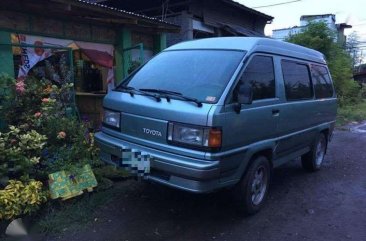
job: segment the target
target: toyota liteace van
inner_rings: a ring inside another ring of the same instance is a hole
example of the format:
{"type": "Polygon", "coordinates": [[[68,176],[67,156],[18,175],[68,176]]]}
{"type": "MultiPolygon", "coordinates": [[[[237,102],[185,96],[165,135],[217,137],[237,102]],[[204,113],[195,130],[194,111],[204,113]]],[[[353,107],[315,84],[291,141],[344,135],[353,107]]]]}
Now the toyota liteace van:
{"type": "Polygon", "coordinates": [[[170,47],[156,56],[129,76],[105,97],[103,127],[95,136],[101,150],[101,159],[110,164],[127,169],[146,180],[191,192],[202,193],[210,192],[226,187],[233,187],[238,206],[246,213],[251,214],[257,212],[262,206],[267,196],[273,168],[301,156],[302,166],[308,171],[316,171],[320,169],[334,128],[336,113],[336,96],[327,65],[323,55],[317,51],[292,44],[266,38],[236,37],[223,37],[184,42],[170,47]]]}

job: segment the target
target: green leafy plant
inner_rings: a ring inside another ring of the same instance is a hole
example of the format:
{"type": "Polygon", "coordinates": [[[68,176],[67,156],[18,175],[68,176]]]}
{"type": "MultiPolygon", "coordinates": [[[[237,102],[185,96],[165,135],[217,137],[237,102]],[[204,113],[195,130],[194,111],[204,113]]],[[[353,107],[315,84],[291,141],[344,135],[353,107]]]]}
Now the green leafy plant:
{"type": "Polygon", "coordinates": [[[15,80],[8,75],[4,74],[0,74],[0,130],[5,128],[5,119],[3,119],[6,113],[6,106],[14,97],[14,89],[10,87],[15,85],[15,80]]]}
{"type": "Polygon", "coordinates": [[[359,103],[348,105],[344,105],[339,108],[338,109],[337,126],[341,126],[346,124],[350,122],[360,122],[366,120],[366,101],[364,100],[359,103]]]}
{"type": "Polygon", "coordinates": [[[14,81],[12,85],[8,86],[8,90],[9,88],[13,94],[11,98],[9,98],[3,102],[3,111],[5,120],[8,124],[16,126],[27,124],[31,127],[33,122],[33,115],[40,110],[41,102],[41,98],[48,96],[42,92],[46,85],[44,81],[41,81],[33,77],[29,77],[23,81],[14,81]],[[23,84],[19,90],[19,83],[23,84]]]}
{"type": "Polygon", "coordinates": [[[10,220],[15,218],[21,215],[30,214],[34,212],[39,209],[40,205],[47,200],[47,192],[42,191],[42,182],[33,180],[29,180],[29,182],[25,183],[18,181],[14,180],[10,180],[8,185],[2,190],[0,190],[0,220],[3,219],[10,220]]]}
{"type": "Polygon", "coordinates": [[[15,83],[15,80],[8,75],[7,74],[1,73],[0,76],[0,88],[9,88],[7,87],[15,83]]]}
{"type": "Polygon", "coordinates": [[[75,118],[68,118],[64,117],[60,118],[55,118],[51,117],[43,122],[43,133],[48,136],[47,153],[45,156],[46,160],[44,164],[46,171],[50,173],[62,170],[73,172],[86,164],[92,164],[93,167],[96,161],[97,163],[99,158],[98,148],[94,145],[94,137],[93,133],[89,132],[87,128],[75,118]]]}
{"type": "Polygon", "coordinates": [[[41,157],[40,156],[42,149],[45,145],[47,140],[46,136],[40,134],[34,130],[28,131],[23,131],[20,129],[10,125],[10,130],[5,133],[0,133],[0,172],[1,176],[6,176],[10,172],[16,172],[21,176],[26,177],[30,174],[35,173],[33,167],[39,163],[41,157]]]}

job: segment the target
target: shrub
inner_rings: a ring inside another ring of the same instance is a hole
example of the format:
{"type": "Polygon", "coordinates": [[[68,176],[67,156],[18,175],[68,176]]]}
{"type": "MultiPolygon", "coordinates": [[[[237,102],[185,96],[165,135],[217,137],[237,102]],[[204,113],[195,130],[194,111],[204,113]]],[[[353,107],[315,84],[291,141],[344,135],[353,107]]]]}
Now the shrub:
{"type": "Polygon", "coordinates": [[[28,131],[24,131],[20,129],[10,125],[10,131],[5,133],[0,133],[0,175],[4,177],[10,172],[19,176],[21,176],[26,179],[30,175],[34,174],[36,170],[34,167],[39,163],[42,149],[45,145],[47,140],[46,136],[40,134],[34,130],[28,131]]]}
{"type": "Polygon", "coordinates": [[[22,183],[24,182],[14,180],[10,180],[8,185],[6,186],[4,190],[0,190],[0,220],[3,219],[10,220],[15,218],[21,215],[30,214],[39,209],[40,205],[47,200],[47,193],[42,190],[42,183],[38,181],[31,180],[27,183],[22,183]]]}

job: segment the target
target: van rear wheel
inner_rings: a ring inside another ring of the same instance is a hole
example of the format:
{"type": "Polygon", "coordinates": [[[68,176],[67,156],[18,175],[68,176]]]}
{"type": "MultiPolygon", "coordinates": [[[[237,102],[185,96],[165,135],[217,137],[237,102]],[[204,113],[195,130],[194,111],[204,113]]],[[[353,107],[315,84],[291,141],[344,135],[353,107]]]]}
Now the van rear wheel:
{"type": "Polygon", "coordinates": [[[304,169],[310,172],[318,171],[320,169],[323,162],[327,147],[327,141],[326,137],[324,133],[320,133],[312,147],[310,152],[307,153],[301,156],[302,166],[304,169]]]}
{"type": "Polygon", "coordinates": [[[254,214],[260,210],[264,204],[267,197],[270,181],[271,171],[269,162],[267,158],[263,156],[257,156],[254,160],[249,167],[245,175],[240,182],[239,182],[234,190],[234,194],[236,199],[238,208],[242,213],[246,215],[250,215],[254,214]]]}

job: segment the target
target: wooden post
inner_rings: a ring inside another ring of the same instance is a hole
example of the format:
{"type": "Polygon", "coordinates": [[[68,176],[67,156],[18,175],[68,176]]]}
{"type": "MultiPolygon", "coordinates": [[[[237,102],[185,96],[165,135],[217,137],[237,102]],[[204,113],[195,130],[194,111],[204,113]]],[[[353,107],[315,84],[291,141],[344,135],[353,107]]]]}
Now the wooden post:
{"type": "Polygon", "coordinates": [[[166,48],[167,46],[167,35],[165,33],[161,33],[155,37],[155,41],[154,45],[155,45],[154,49],[154,53],[156,54],[160,52],[166,48]]]}
{"type": "Polygon", "coordinates": [[[124,51],[122,50],[131,47],[131,34],[130,30],[123,28],[117,35],[116,43],[115,48],[115,59],[116,65],[115,72],[116,84],[120,83],[123,79],[123,78],[127,76],[130,59],[131,58],[130,51],[124,51]]]}
{"type": "MultiPolygon", "coordinates": [[[[124,79],[128,74],[128,71],[131,59],[131,51],[124,51],[123,54],[123,75],[124,79]]],[[[124,28],[122,33],[123,41],[123,49],[130,48],[132,45],[131,31],[127,29],[124,28]]]]}
{"type": "Polygon", "coordinates": [[[120,32],[118,32],[116,37],[115,50],[115,84],[116,84],[120,83],[123,77],[123,42],[122,33],[120,32]]]}

